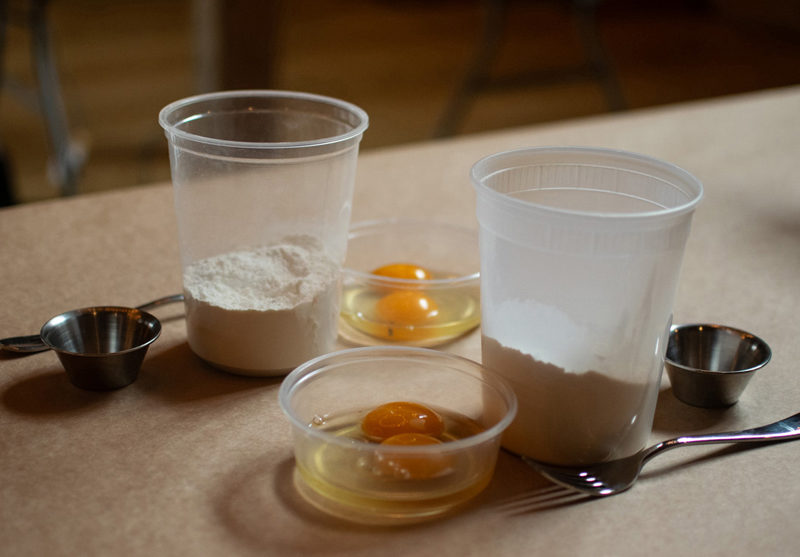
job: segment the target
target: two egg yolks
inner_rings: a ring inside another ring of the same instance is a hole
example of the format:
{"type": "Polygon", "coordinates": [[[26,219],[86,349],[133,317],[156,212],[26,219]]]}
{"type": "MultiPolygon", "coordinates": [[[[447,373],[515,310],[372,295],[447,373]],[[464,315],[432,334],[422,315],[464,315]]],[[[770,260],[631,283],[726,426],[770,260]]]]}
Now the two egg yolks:
{"type": "Polygon", "coordinates": [[[363,433],[372,440],[381,442],[401,434],[420,434],[435,438],[441,435],[445,429],[443,420],[437,413],[421,404],[402,401],[404,402],[390,402],[377,407],[365,415],[361,424],[363,433]]]}
{"type": "MultiPolygon", "coordinates": [[[[375,310],[379,318],[384,322],[404,326],[416,326],[424,324],[435,318],[439,315],[439,309],[435,301],[422,292],[413,290],[394,290],[380,298],[376,304],[375,310]]],[[[391,278],[419,280],[429,280],[433,277],[428,270],[413,264],[405,263],[392,263],[373,270],[372,274],[391,278]]]]}
{"type": "MultiPolygon", "coordinates": [[[[436,412],[420,404],[409,402],[392,402],[380,406],[369,412],[362,421],[362,431],[372,440],[379,441],[382,446],[414,446],[438,444],[443,443],[437,437],[444,433],[444,422],[436,412]]],[[[450,465],[449,460],[445,455],[394,453],[388,449],[379,453],[377,464],[382,474],[401,479],[426,479],[441,475],[450,465]]]]}

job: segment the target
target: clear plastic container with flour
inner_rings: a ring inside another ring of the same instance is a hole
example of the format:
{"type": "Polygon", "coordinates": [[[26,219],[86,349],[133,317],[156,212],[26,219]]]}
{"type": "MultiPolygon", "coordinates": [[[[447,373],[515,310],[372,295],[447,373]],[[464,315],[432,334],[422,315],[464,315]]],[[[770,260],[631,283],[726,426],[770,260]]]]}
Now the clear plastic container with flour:
{"type": "Polygon", "coordinates": [[[336,339],[340,291],[340,270],[345,256],[358,148],[369,119],[363,110],[344,101],[311,94],[276,91],[234,91],[205,94],[177,101],[163,108],[158,118],[168,138],[185,296],[188,341],[193,352],[213,366],[238,374],[267,376],[284,374],[305,361],[332,350],[336,339]]]}
{"type": "Polygon", "coordinates": [[[585,464],[617,459],[637,452],[646,445],[651,431],[681,261],[695,207],[702,196],[702,184],[689,173],[669,163],[632,153],[596,148],[566,147],[524,149],[494,154],[475,163],[471,175],[477,195],[481,265],[482,362],[510,381],[520,402],[517,417],[504,436],[503,445],[510,450],[542,462],[567,465],[585,464]]]}

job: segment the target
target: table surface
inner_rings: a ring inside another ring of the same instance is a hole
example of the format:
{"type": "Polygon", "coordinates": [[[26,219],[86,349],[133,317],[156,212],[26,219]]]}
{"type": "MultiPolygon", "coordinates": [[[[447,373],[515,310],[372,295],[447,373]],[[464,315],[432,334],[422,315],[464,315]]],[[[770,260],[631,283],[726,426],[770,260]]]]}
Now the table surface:
{"type": "MultiPolygon", "coordinates": [[[[718,446],[680,449],[654,459],[631,491],[610,498],[573,501],[508,453],[501,452],[494,478],[488,489],[458,514],[428,524],[399,528],[370,528],[348,524],[313,511],[293,492],[291,431],[276,402],[280,378],[242,378],[213,370],[198,362],[187,346],[181,305],[157,309],[165,325],[161,338],[152,346],[136,383],[112,393],[95,393],[72,388],[53,353],[0,359],[0,553],[11,555],[247,555],[251,554],[358,555],[517,555],[785,555],[796,551],[796,519],[800,506],[800,483],[795,481],[800,443],[781,443],[744,450],[718,446]]],[[[724,410],[699,409],[677,402],[664,378],[653,429],[653,440],[684,434],[751,427],[774,421],[800,411],[800,344],[796,340],[800,310],[800,86],[745,95],[372,151],[360,157],[353,213],[353,221],[396,216],[431,218],[477,227],[468,170],[477,159],[494,152],[531,145],[591,145],[628,149],[664,159],[690,170],[705,184],[705,196],[696,212],[679,283],[674,322],[715,322],[746,329],[764,338],[773,347],[773,361],[755,376],[738,404],[724,410]]],[[[176,229],[169,183],[0,209],[0,278],[4,293],[0,310],[0,338],[34,332],[52,315],[71,308],[102,304],[135,305],[181,289],[176,229]]],[[[478,330],[442,349],[480,360],[478,330]]]]}

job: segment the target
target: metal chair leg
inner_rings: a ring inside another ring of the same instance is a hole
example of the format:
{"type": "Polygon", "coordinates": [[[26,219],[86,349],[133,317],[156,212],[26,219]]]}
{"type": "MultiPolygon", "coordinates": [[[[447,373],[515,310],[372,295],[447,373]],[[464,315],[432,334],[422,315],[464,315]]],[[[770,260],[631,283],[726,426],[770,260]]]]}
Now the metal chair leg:
{"type": "Polygon", "coordinates": [[[32,0],[29,18],[29,23],[32,35],[32,51],[34,62],[34,70],[37,77],[39,104],[44,118],[53,156],[50,165],[52,177],[59,187],[63,195],[73,195],[77,193],[79,176],[84,164],[86,156],[83,146],[71,138],[59,80],[51,44],[49,28],[46,15],[47,0],[32,0]]]}
{"type": "MultiPolygon", "coordinates": [[[[15,200],[9,162],[2,145],[0,145],[0,207],[8,206],[14,204],[15,200]]],[[[4,79],[5,75],[4,70],[4,58],[2,54],[5,50],[5,45],[8,22],[8,8],[6,0],[0,0],[0,88],[4,83],[4,79]]]]}
{"type": "Polygon", "coordinates": [[[594,79],[598,81],[603,91],[609,110],[614,111],[624,110],[627,104],[610,57],[601,39],[596,19],[596,9],[601,0],[573,0],[574,19],[583,45],[584,50],[587,54],[589,67],[594,79]]]}
{"type": "Polygon", "coordinates": [[[502,40],[508,6],[507,0],[484,0],[485,15],[482,38],[464,77],[450,101],[446,107],[434,133],[434,137],[447,137],[456,133],[459,125],[463,120],[475,95],[488,86],[489,71],[498,53],[502,40]]]}
{"type": "Polygon", "coordinates": [[[479,92],[534,86],[546,86],[578,80],[593,80],[598,82],[603,91],[609,110],[613,111],[622,110],[626,107],[625,99],[609,56],[602,43],[596,21],[596,8],[601,0],[568,0],[587,60],[576,67],[549,69],[502,77],[490,78],[490,70],[502,42],[509,4],[509,0],[485,0],[485,19],[482,39],[465,75],[445,109],[434,133],[434,137],[445,137],[455,134],[468,111],[470,104],[479,92]]]}

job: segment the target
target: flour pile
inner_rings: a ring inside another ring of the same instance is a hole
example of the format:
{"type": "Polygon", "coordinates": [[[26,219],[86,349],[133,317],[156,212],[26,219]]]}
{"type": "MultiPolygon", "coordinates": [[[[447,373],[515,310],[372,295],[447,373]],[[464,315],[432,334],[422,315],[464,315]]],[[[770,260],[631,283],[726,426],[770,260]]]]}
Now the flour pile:
{"type": "Polygon", "coordinates": [[[216,367],[244,375],[280,375],[309,359],[330,351],[336,338],[339,301],[339,267],[324,252],[318,240],[310,236],[298,235],[286,237],[277,244],[222,254],[195,262],[185,270],[183,279],[186,299],[188,341],[192,349],[198,356],[216,367]]]}
{"type": "Polygon", "coordinates": [[[484,365],[501,375],[509,382],[518,398],[518,414],[503,436],[503,446],[512,451],[546,463],[567,465],[590,464],[628,456],[642,449],[649,439],[658,391],[659,373],[649,373],[645,381],[619,379],[628,375],[621,367],[631,364],[627,355],[616,353],[615,345],[596,331],[579,326],[556,308],[533,302],[517,300],[494,309],[491,322],[485,323],[482,341],[482,360],[484,365]]]}

